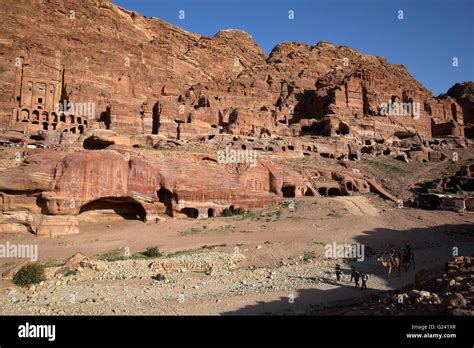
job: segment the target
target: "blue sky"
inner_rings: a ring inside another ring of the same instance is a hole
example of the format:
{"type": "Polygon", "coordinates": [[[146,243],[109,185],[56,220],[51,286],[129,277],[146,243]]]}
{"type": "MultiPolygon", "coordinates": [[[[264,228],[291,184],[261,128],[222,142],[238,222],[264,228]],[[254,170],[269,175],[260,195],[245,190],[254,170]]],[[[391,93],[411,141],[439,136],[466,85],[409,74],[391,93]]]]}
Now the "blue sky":
{"type": "Polygon", "coordinates": [[[405,65],[413,76],[422,83],[436,95],[445,91],[455,83],[474,80],[474,0],[111,0],[115,3],[127,9],[136,11],[148,17],[157,17],[192,32],[212,36],[221,29],[241,29],[249,33],[265,52],[269,53],[276,44],[283,41],[292,41],[314,44],[322,40],[338,45],[346,45],[367,54],[386,57],[389,62],[405,65]],[[292,9],[295,15],[293,20],[288,20],[288,13],[292,9]],[[179,10],[185,10],[185,19],[179,19],[179,10]],[[453,67],[453,57],[458,58],[458,67],[453,67]],[[399,10],[403,11],[403,20],[397,19],[399,10]]]}

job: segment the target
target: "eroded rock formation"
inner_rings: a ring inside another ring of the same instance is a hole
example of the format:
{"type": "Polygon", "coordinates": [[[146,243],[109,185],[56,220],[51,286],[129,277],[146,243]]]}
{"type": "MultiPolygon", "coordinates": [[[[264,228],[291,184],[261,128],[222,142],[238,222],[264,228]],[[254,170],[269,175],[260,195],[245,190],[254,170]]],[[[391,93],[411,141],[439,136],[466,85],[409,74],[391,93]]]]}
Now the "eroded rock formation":
{"type": "Polygon", "coordinates": [[[390,64],[382,57],[367,56],[350,48],[323,42],[313,45],[286,42],[278,45],[267,56],[248,34],[239,30],[222,30],[212,37],[191,33],[156,18],[149,18],[102,0],[75,1],[61,0],[28,3],[6,0],[1,3],[0,40],[0,123],[2,144],[11,148],[5,151],[0,174],[1,215],[0,230],[4,232],[23,230],[49,236],[77,232],[80,217],[99,210],[155,222],[161,215],[201,217],[215,216],[225,209],[250,209],[281,201],[285,197],[363,193],[372,190],[393,201],[398,200],[371,177],[352,171],[346,162],[369,156],[392,156],[403,160],[438,161],[445,160],[438,147],[449,142],[457,146],[468,146],[464,137],[464,123],[473,120],[472,100],[467,96],[468,85],[456,87],[437,99],[400,65],[390,64]],[[298,171],[274,163],[272,155],[282,158],[318,156],[341,161],[345,168],[298,171]],[[262,153],[255,165],[247,163],[221,164],[216,153],[224,149],[262,153]],[[172,155],[165,150],[199,145],[201,150],[172,155]],[[432,140],[436,136],[449,140],[432,140]]]}
{"type": "Polygon", "coordinates": [[[321,42],[316,45],[285,43],[277,45],[268,57],[247,33],[237,30],[222,30],[211,38],[190,33],[156,18],[148,18],[105,1],[86,1],[80,2],[64,0],[30,4],[10,0],[2,2],[1,49],[3,53],[0,110],[2,126],[26,132],[42,129],[81,133],[90,125],[129,134],[161,134],[175,138],[199,134],[213,134],[222,130],[241,135],[299,135],[303,134],[348,135],[361,139],[366,137],[384,139],[415,134],[426,137],[463,134],[463,108],[451,97],[436,98],[409,74],[404,66],[387,63],[384,58],[367,56],[347,47],[321,42]],[[62,118],[55,109],[57,102],[73,104],[73,115],[62,118]],[[382,116],[382,103],[397,103],[400,107],[399,114],[382,116]]]}

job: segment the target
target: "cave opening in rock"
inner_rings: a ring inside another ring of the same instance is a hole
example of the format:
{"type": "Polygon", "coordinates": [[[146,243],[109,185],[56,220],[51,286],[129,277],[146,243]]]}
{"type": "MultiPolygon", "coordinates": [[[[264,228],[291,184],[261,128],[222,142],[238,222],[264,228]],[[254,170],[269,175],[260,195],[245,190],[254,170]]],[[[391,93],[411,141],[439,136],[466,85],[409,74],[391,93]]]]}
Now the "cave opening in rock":
{"type": "Polygon", "coordinates": [[[289,185],[288,186],[284,186],[282,187],[282,191],[283,197],[289,198],[294,197],[295,197],[295,190],[296,192],[295,186],[289,185]]]}
{"type": "Polygon", "coordinates": [[[287,124],[287,120],[286,115],[283,119],[279,119],[278,122],[281,124],[287,124]]]}
{"type": "Polygon", "coordinates": [[[23,109],[20,114],[20,118],[18,119],[27,120],[29,119],[29,111],[27,109],[23,109]]]}
{"type": "Polygon", "coordinates": [[[181,214],[185,214],[188,217],[193,218],[197,218],[199,215],[199,213],[197,209],[193,208],[182,208],[180,212],[181,214]]]}
{"type": "Polygon", "coordinates": [[[353,183],[349,181],[349,182],[346,183],[346,187],[348,191],[353,191],[354,187],[353,189],[353,183]]]}
{"type": "Polygon", "coordinates": [[[349,126],[346,124],[342,122],[340,122],[336,131],[336,134],[341,135],[345,135],[349,134],[350,130],[349,126]]]}
{"type": "Polygon", "coordinates": [[[215,216],[214,209],[210,208],[208,210],[208,217],[213,217],[215,216]]]}
{"type": "Polygon", "coordinates": [[[328,191],[328,196],[340,196],[341,194],[340,189],[336,188],[329,188],[328,191]]]}
{"type": "Polygon", "coordinates": [[[159,133],[160,121],[160,117],[161,111],[159,102],[156,102],[153,107],[152,112],[152,134],[157,134],[159,133]]]}
{"type": "Polygon", "coordinates": [[[474,139],[474,126],[469,127],[471,128],[467,127],[465,129],[465,137],[470,139],[474,139]]]}
{"type": "Polygon", "coordinates": [[[168,190],[164,188],[159,188],[161,189],[157,191],[157,197],[158,195],[159,202],[163,203],[166,209],[166,214],[171,215],[172,215],[172,206],[173,194],[168,190]]]}
{"type": "Polygon", "coordinates": [[[114,142],[105,140],[99,139],[95,137],[90,137],[86,139],[85,139],[83,143],[83,148],[89,150],[99,150],[107,148],[109,146],[114,144],[114,142]]]}
{"type": "Polygon", "coordinates": [[[327,188],[325,187],[319,187],[318,189],[318,193],[322,196],[326,196],[327,194],[327,188]]]}
{"type": "Polygon", "coordinates": [[[454,120],[458,121],[457,112],[456,106],[453,102],[451,105],[451,112],[454,120]]]}
{"type": "Polygon", "coordinates": [[[135,200],[129,197],[105,197],[90,202],[82,206],[79,212],[79,215],[87,213],[89,216],[102,217],[121,217],[127,220],[136,220],[145,221],[146,212],[142,205],[135,200]]]}

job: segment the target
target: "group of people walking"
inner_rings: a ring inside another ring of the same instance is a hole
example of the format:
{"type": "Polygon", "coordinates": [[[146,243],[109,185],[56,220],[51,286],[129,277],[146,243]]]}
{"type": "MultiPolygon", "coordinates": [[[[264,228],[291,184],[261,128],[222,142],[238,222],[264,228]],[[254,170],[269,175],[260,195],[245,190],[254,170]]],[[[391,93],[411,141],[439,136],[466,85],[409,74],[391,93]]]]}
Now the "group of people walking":
{"type": "MultiPolygon", "coordinates": [[[[354,282],[355,288],[367,289],[367,283],[368,277],[367,273],[361,271],[361,272],[357,271],[354,266],[351,266],[351,274],[350,283],[354,282]]],[[[336,269],[336,279],[338,282],[341,281],[342,270],[339,264],[336,264],[335,271],[336,269]]]]}

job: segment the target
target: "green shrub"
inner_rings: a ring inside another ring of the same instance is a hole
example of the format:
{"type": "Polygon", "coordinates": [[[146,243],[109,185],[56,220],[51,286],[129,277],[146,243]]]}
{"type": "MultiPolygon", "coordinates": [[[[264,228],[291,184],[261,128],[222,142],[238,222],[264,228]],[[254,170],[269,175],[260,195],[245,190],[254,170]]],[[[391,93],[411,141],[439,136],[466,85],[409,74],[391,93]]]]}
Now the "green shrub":
{"type": "Polygon", "coordinates": [[[166,280],[166,276],[163,274],[162,273],[158,273],[156,276],[152,276],[152,280],[153,279],[157,281],[164,281],[166,280]]]}
{"type": "Polygon", "coordinates": [[[142,254],[147,257],[151,258],[155,258],[159,257],[163,255],[159,250],[158,247],[148,247],[142,254]]]}
{"type": "Polygon", "coordinates": [[[226,208],[222,211],[222,215],[225,217],[227,217],[237,215],[243,215],[245,212],[245,210],[241,208],[233,209],[235,208],[231,207],[230,208],[226,208]]]}
{"type": "Polygon", "coordinates": [[[30,264],[23,267],[14,275],[13,279],[13,283],[19,286],[25,287],[30,285],[39,283],[45,280],[44,271],[44,266],[35,262],[34,264],[30,264]]]}
{"type": "Polygon", "coordinates": [[[70,276],[75,276],[77,273],[77,271],[69,271],[63,276],[67,277],[70,276]]]}
{"type": "Polygon", "coordinates": [[[222,216],[227,217],[231,216],[232,214],[231,210],[229,208],[225,208],[222,212],[222,216]]]}
{"type": "Polygon", "coordinates": [[[179,235],[182,236],[194,235],[202,232],[199,228],[193,227],[184,231],[179,232],[179,235]]]}
{"type": "Polygon", "coordinates": [[[99,260],[101,260],[111,262],[124,260],[127,258],[124,256],[124,252],[123,249],[118,249],[99,255],[99,260]]]}

